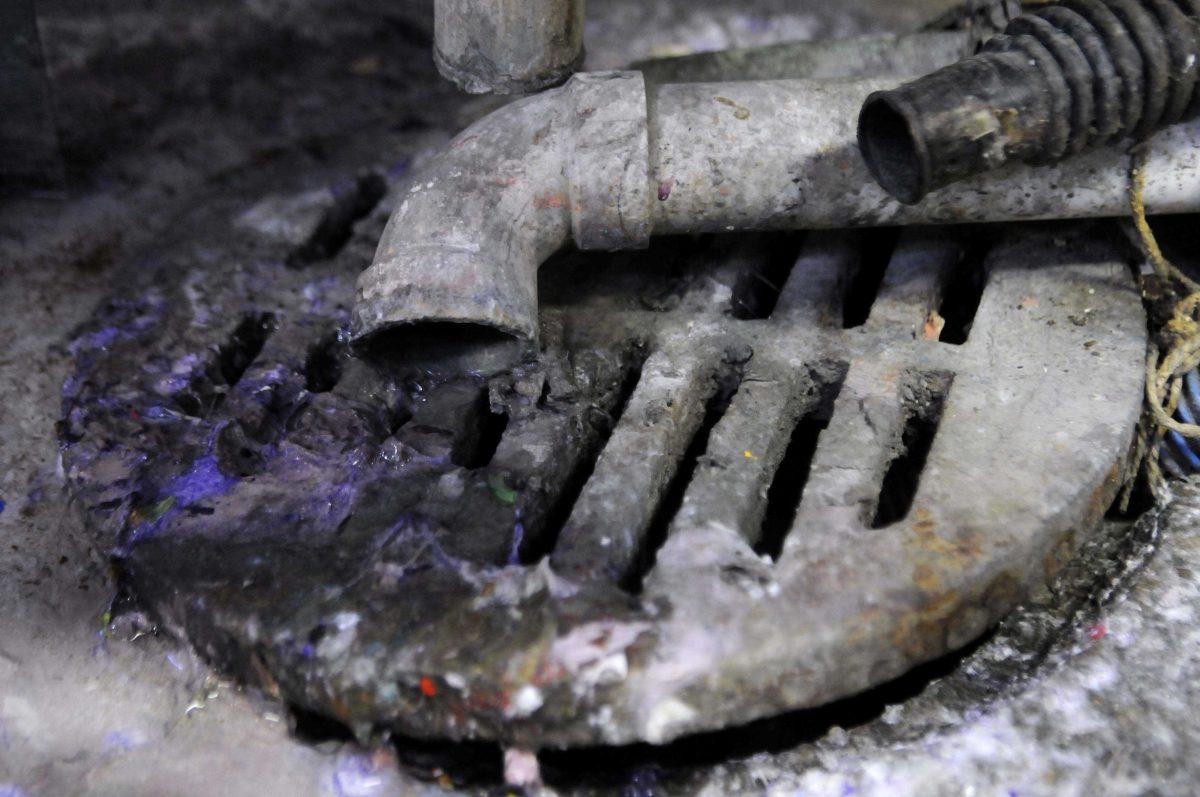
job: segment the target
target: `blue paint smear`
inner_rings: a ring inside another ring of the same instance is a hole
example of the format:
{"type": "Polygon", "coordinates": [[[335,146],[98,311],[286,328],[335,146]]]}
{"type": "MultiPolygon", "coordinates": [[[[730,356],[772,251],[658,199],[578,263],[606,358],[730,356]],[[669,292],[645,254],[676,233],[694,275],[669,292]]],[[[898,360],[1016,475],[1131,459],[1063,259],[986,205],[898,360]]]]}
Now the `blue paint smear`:
{"type": "Polygon", "coordinates": [[[0,513],[1,515],[4,511],[6,507],[6,502],[2,499],[0,499],[0,513]]]}
{"type": "Polygon", "coordinates": [[[118,340],[129,336],[119,328],[110,326],[82,335],[70,344],[69,350],[74,354],[86,349],[101,349],[106,348],[118,340]]]}
{"type": "Polygon", "coordinates": [[[108,732],[103,739],[102,748],[105,751],[130,751],[141,745],[134,733],[117,730],[108,732]]]}
{"type": "Polygon", "coordinates": [[[227,476],[220,472],[214,455],[206,455],[195,460],[188,472],[176,478],[168,487],[168,492],[176,497],[178,506],[187,506],[215,495],[225,494],[237,484],[237,478],[227,476]]]}
{"type": "Polygon", "coordinates": [[[522,543],[525,531],[522,519],[522,513],[519,507],[514,512],[515,522],[514,522],[511,546],[507,562],[508,565],[516,565],[520,564],[520,547],[522,543]]]}
{"type": "Polygon", "coordinates": [[[386,172],[388,180],[395,180],[403,176],[408,172],[412,162],[412,157],[406,157],[389,167],[386,172]]]}

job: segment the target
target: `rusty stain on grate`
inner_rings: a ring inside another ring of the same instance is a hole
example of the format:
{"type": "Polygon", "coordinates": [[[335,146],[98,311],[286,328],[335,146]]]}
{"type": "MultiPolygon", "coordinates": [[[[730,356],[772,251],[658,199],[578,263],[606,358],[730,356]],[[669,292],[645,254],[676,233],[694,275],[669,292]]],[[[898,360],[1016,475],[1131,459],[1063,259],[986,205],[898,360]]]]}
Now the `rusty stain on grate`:
{"type": "Polygon", "coordinates": [[[282,245],[277,260],[241,265],[209,266],[106,307],[76,343],[78,371],[64,389],[64,466],[97,536],[113,553],[129,587],[211,660],[301,707],[363,731],[385,725],[416,736],[489,738],[534,747],[663,740],[832,700],[868,688],[974,639],[1059,566],[1075,535],[1087,532],[1107,504],[1138,413],[1145,330],[1139,299],[1117,248],[1089,227],[1016,228],[993,247],[973,232],[939,229],[665,241],[648,254],[574,258],[544,284],[542,349],[513,368],[466,367],[431,334],[404,366],[360,358],[342,343],[354,278],[369,250],[352,245],[299,269],[282,245]],[[1103,347],[1088,344],[1096,333],[1069,320],[1083,317],[1105,334],[1103,347]],[[926,321],[935,310],[947,324],[930,335],[926,321]]]}

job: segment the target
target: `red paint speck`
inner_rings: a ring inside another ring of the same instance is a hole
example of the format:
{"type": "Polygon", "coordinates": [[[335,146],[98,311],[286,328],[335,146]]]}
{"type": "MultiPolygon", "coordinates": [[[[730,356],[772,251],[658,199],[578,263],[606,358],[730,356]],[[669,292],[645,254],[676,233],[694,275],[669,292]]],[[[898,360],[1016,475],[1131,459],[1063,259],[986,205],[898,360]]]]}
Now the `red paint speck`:
{"type": "Polygon", "coordinates": [[[1088,635],[1091,640],[1100,640],[1106,635],[1107,629],[1105,624],[1102,623],[1091,626],[1088,630],[1088,635]]]}
{"type": "Polygon", "coordinates": [[[135,420],[139,420],[139,415],[136,410],[131,408],[129,411],[130,417],[135,420]]]}
{"type": "Polygon", "coordinates": [[[433,698],[437,693],[437,688],[433,681],[428,677],[422,677],[420,680],[420,688],[422,693],[427,697],[433,698]]]}

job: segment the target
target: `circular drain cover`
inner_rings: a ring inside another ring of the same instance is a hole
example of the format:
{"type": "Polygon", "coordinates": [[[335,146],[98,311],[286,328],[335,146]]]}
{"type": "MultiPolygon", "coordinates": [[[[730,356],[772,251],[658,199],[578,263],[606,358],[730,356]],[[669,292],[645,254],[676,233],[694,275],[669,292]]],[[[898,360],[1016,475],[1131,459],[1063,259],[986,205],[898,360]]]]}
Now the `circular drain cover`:
{"type": "Polygon", "coordinates": [[[514,369],[471,370],[452,352],[456,329],[442,329],[396,353],[422,366],[363,362],[343,343],[355,276],[366,264],[386,212],[378,210],[340,251],[312,262],[248,232],[175,246],[172,273],[107,304],[73,344],[77,369],[64,388],[63,456],[70,483],[127,584],[165,624],[219,665],[302,707],[339,718],[361,732],[381,725],[419,736],[492,738],[530,748],[664,740],[834,699],[879,683],[973,639],[1057,569],[1110,503],[1139,409],[1146,325],[1129,270],[1101,226],[1009,228],[1004,240],[985,244],[979,231],[935,230],[660,241],[650,253],[600,257],[569,254],[543,270],[541,350],[514,369]]]}

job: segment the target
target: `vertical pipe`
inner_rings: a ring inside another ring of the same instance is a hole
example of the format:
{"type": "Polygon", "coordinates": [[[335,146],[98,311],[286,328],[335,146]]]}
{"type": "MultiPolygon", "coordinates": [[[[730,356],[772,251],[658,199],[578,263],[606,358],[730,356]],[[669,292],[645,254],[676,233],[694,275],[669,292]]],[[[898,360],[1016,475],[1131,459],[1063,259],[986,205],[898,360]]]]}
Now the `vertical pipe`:
{"type": "Polygon", "coordinates": [[[0,3],[0,129],[0,187],[60,187],[64,180],[64,170],[54,118],[50,88],[46,74],[33,0],[8,0],[0,3]]]}
{"type": "Polygon", "coordinates": [[[435,0],[435,60],[441,73],[468,93],[519,94],[533,92],[562,83],[581,66],[584,57],[583,42],[584,0],[435,0]]]}

